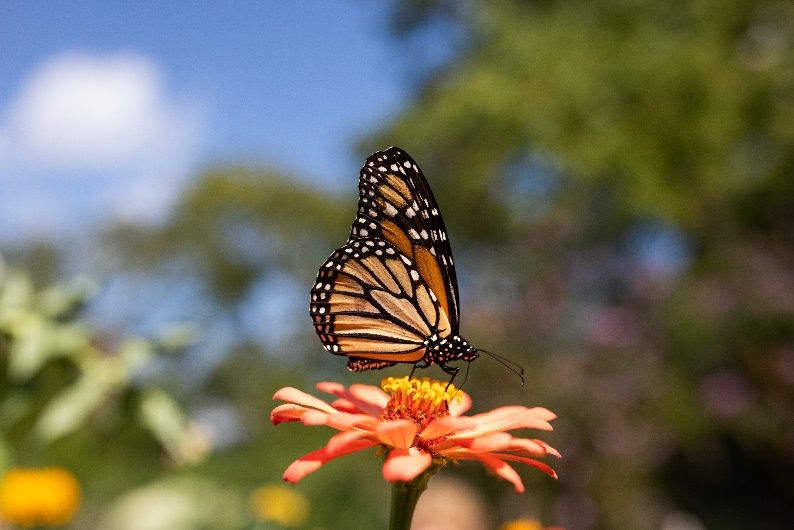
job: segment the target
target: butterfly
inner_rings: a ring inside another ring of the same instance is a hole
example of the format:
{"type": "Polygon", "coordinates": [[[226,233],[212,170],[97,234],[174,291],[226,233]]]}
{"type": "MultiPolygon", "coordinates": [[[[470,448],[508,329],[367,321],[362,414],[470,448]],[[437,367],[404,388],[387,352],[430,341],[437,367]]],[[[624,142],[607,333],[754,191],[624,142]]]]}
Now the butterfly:
{"type": "Polygon", "coordinates": [[[326,350],[333,354],[347,356],[347,368],[353,372],[380,369],[400,363],[414,364],[413,370],[436,364],[454,379],[460,369],[446,364],[452,361],[473,361],[481,352],[491,354],[473,347],[459,335],[459,297],[455,268],[447,232],[439,208],[426,179],[414,160],[401,148],[391,147],[368,156],[360,172],[358,211],[347,243],[332,253],[320,268],[310,295],[310,313],[315,330],[326,350]]]}

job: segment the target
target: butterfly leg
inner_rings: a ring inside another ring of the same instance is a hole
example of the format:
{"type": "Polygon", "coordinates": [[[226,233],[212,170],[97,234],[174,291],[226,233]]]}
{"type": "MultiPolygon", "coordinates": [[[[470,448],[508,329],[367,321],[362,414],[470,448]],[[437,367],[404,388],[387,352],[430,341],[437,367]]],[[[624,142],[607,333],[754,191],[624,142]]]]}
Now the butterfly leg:
{"type": "Polygon", "coordinates": [[[417,364],[414,364],[412,369],[409,375],[409,379],[412,379],[417,368],[417,364]]]}
{"type": "Polygon", "coordinates": [[[448,366],[444,364],[440,364],[441,369],[445,372],[451,375],[451,377],[447,384],[447,390],[454,380],[460,369],[460,368],[456,367],[448,366]]]}
{"type": "Polygon", "coordinates": [[[431,365],[425,361],[422,362],[418,362],[414,364],[410,374],[409,379],[413,377],[415,372],[417,368],[426,368],[431,365]]]}

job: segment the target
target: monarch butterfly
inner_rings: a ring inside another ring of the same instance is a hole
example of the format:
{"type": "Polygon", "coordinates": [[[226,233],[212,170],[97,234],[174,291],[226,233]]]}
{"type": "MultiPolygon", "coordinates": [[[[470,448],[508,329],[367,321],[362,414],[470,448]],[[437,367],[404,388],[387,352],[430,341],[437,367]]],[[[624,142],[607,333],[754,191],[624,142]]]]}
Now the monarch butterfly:
{"type": "Polygon", "coordinates": [[[347,243],[332,254],[319,269],[316,281],[311,290],[310,313],[316,331],[325,349],[332,354],[348,356],[347,368],[354,372],[385,368],[400,363],[413,363],[414,370],[436,364],[454,379],[460,368],[446,365],[451,361],[473,361],[483,351],[473,347],[459,335],[459,297],[454,263],[446,229],[437,204],[426,179],[414,160],[400,148],[392,147],[369,156],[360,171],[358,211],[347,243]]]}

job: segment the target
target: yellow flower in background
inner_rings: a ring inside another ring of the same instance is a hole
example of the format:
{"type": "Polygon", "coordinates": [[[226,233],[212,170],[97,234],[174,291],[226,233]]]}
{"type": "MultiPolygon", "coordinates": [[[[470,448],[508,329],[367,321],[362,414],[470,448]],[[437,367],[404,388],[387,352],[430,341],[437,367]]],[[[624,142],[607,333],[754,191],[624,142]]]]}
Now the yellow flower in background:
{"type": "Polygon", "coordinates": [[[286,527],[296,527],[304,523],[307,518],[309,510],[309,503],[303,495],[293,489],[278,485],[266,485],[253,491],[249,497],[249,509],[258,520],[265,522],[274,522],[286,527]]]}
{"type": "Polygon", "coordinates": [[[537,520],[524,518],[507,521],[500,526],[500,530],[543,530],[543,527],[537,520]]]}
{"type": "Polygon", "coordinates": [[[75,476],[65,469],[57,467],[35,469],[13,468],[5,475],[0,483],[0,518],[21,526],[55,526],[64,524],[72,519],[80,503],[80,488],[75,476]]]}
{"type": "Polygon", "coordinates": [[[530,518],[520,518],[505,522],[500,526],[500,530],[563,530],[562,528],[556,527],[545,527],[537,520],[530,518]]]}

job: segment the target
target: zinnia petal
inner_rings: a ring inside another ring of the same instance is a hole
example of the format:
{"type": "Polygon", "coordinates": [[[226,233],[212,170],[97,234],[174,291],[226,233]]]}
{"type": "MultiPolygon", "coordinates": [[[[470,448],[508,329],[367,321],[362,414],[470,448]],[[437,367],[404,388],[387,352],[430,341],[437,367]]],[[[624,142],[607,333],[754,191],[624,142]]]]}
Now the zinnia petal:
{"type": "Polygon", "coordinates": [[[461,444],[475,452],[481,453],[507,450],[510,446],[513,438],[510,434],[503,432],[497,433],[461,442],[461,444]]]}
{"type": "Polygon", "coordinates": [[[389,402],[390,396],[379,388],[369,385],[357,384],[353,384],[349,389],[351,396],[360,402],[367,404],[373,409],[372,413],[380,414],[389,402]]]}
{"type": "Polygon", "coordinates": [[[505,460],[509,460],[523,463],[539,469],[553,478],[557,480],[558,475],[551,467],[544,463],[534,459],[514,455],[504,454],[496,454],[495,457],[505,460]]]}
{"type": "Polygon", "coordinates": [[[338,411],[345,412],[353,414],[358,414],[362,412],[354,403],[346,399],[340,398],[331,402],[331,406],[338,411]]]}
{"type": "Polygon", "coordinates": [[[457,396],[450,401],[449,405],[449,409],[450,415],[455,417],[460,416],[466,412],[471,408],[472,404],[472,399],[466,392],[461,392],[459,396],[457,396]],[[458,397],[461,397],[459,402],[458,397]]]}
{"type": "Polygon", "coordinates": [[[431,421],[419,435],[423,439],[434,439],[448,434],[454,432],[470,430],[477,426],[477,422],[468,417],[445,416],[431,421]]]}
{"type": "Polygon", "coordinates": [[[308,410],[302,415],[301,420],[303,424],[309,426],[326,425],[330,414],[326,412],[325,412],[312,409],[308,410]]]}
{"type": "MultiPolygon", "coordinates": [[[[331,438],[326,445],[327,454],[333,455],[342,452],[351,444],[362,438],[371,437],[372,433],[364,431],[342,431],[331,437],[331,438]]],[[[370,438],[373,443],[377,442],[370,438]]]]}
{"type": "Polygon", "coordinates": [[[327,419],[325,425],[340,430],[349,430],[356,427],[366,427],[373,428],[381,423],[380,420],[371,416],[363,414],[352,414],[341,412],[327,415],[327,419]]]}
{"type": "Polygon", "coordinates": [[[271,411],[270,419],[274,426],[284,422],[295,421],[299,421],[306,412],[315,409],[310,409],[300,405],[298,405],[289,403],[278,406],[271,411]]]}
{"type": "Polygon", "coordinates": [[[476,456],[483,464],[498,476],[512,483],[514,486],[517,493],[522,493],[525,489],[522,481],[518,473],[508,464],[499,458],[488,454],[480,454],[476,456]]]}
{"type": "Polygon", "coordinates": [[[327,412],[335,412],[333,408],[325,402],[300,390],[290,387],[286,387],[279,390],[274,394],[273,399],[290,402],[310,407],[327,412]]]}
{"type": "Polygon", "coordinates": [[[430,454],[415,448],[408,449],[396,449],[389,452],[383,467],[383,477],[390,482],[401,481],[410,482],[422,473],[430,466],[432,459],[430,454]]]}
{"type": "Polygon", "coordinates": [[[315,471],[324,465],[328,461],[353,452],[371,447],[377,443],[366,440],[358,440],[347,445],[343,451],[338,451],[332,454],[325,448],[314,451],[300,458],[292,463],[283,474],[283,479],[294,484],[309,474],[315,471]]]}
{"type": "Polygon", "coordinates": [[[546,453],[557,457],[558,458],[562,458],[562,457],[558,450],[557,450],[544,441],[537,439],[530,439],[530,441],[536,443],[540,445],[545,449],[546,453]]]}
{"type": "MultiPolygon", "coordinates": [[[[512,438],[510,445],[506,448],[511,451],[514,451],[518,450],[534,456],[543,456],[547,454],[553,455],[559,458],[561,457],[560,453],[555,449],[549,445],[539,440],[518,438],[512,438]]],[[[502,449],[494,449],[498,451],[502,449]]]]}
{"type": "Polygon", "coordinates": [[[554,428],[543,418],[547,416],[541,412],[547,409],[531,409],[521,406],[508,406],[498,408],[486,413],[478,414],[470,417],[478,422],[478,427],[472,431],[467,433],[459,433],[453,436],[457,438],[483,436],[483,435],[497,432],[522,428],[531,428],[550,431],[554,428]]]}
{"type": "Polygon", "coordinates": [[[345,388],[343,384],[336,382],[326,381],[316,383],[315,387],[322,392],[327,393],[333,395],[339,395],[344,392],[345,392],[345,388]]]}
{"type": "Polygon", "coordinates": [[[380,415],[389,400],[389,396],[379,388],[369,385],[357,384],[351,385],[349,390],[339,383],[325,382],[317,383],[317,388],[322,391],[330,394],[347,401],[358,409],[358,412],[373,415],[380,415]]]}
{"type": "Polygon", "coordinates": [[[394,420],[381,423],[376,427],[375,431],[376,437],[385,445],[400,449],[408,449],[412,444],[417,432],[417,426],[412,420],[394,420]]]}
{"type": "Polygon", "coordinates": [[[557,415],[551,411],[543,407],[534,407],[530,409],[531,413],[536,416],[547,421],[551,421],[557,418],[557,415]]]}

